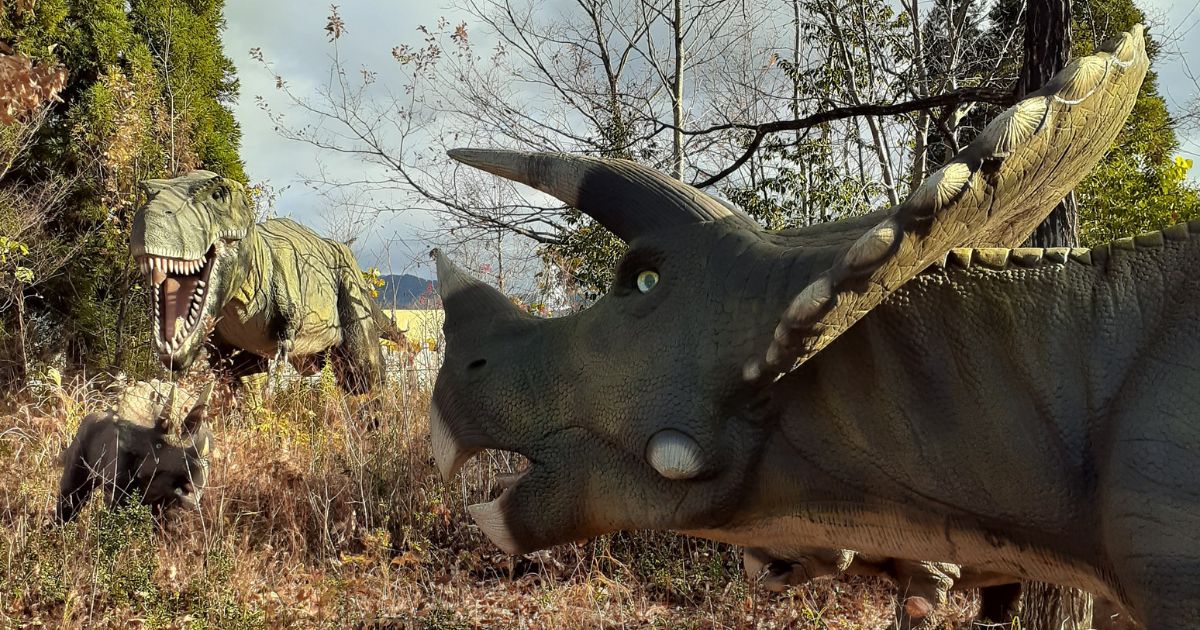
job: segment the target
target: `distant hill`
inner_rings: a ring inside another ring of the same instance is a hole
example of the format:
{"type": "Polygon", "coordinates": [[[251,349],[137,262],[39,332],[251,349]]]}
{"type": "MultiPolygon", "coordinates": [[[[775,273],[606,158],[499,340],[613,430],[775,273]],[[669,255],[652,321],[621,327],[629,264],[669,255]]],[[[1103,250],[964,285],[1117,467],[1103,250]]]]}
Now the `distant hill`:
{"type": "Polygon", "coordinates": [[[440,308],[440,302],[436,293],[437,284],[436,280],[429,280],[409,274],[400,275],[385,275],[380,277],[386,284],[378,289],[379,295],[377,302],[385,309],[440,308]],[[426,297],[426,305],[417,304],[422,296],[426,297]]]}

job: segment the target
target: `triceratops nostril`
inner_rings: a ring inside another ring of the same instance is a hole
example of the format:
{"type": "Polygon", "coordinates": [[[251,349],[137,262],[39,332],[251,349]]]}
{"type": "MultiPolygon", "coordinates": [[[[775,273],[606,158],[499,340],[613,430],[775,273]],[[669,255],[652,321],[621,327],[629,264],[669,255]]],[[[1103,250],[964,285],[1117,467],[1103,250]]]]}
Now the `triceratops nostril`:
{"type": "Polygon", "coordinates": [[[468,370],[476,370],[484,367],[487,363],[487,359],[478,359],[471,362],[468,366],[468,370]]]}

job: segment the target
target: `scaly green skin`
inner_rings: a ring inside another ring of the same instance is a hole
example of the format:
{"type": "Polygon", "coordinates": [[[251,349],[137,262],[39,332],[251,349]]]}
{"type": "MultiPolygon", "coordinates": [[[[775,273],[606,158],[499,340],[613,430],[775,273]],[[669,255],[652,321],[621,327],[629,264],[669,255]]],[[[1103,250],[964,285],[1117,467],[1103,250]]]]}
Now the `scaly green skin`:
{"type": "Polygon", "coordinates": [[[189,368],[210,333],[215,331],[210,359],[216,364],[229,357],[234,371],[256,394],[261,388],[271,357],[287,358],[304,373],[311,373],[331,359],[341,387],[352,393],[366,393],[384,381],[383,364],[379,340],[380,325],[391,331],[364,284],[357,263],[347,246],[322,237],[289,219],[272,219],[256,225],[244,187],[208,171],[196,171],[177,178],[143,182],[150,199],[135,215],[130,250],[152,283],[156,340],[162,364],[177,371],[189,368]]]}
{"type": "Polygon", "coordinates": [[[446,354],[430,409],[434,456],[447,479],[471,456],[486,448],[520,452],[532,464],[497,500],[469,508],[478,525],[499,547],[514,554],[621,529],[668,529],[761,549],[771,558],[792,559],[814,548],[850,548],[875,557],[955,563],[976,571],[1076,586],[1121,603],[1151,630],[1186,627],[1200,616],[1200,401],[1200,237],[1184,226],[1098,250],[951,250],[957,246],[1016,246],[1100,158],[1124,123],[1148,66],[1140,26],[1096,55],[1073,62],[1044,88],[999,117],[974,142],[895,209],[811,229],[769,233],[699,191],[627,161],[472,149],[451,152],[456,159],[543,190],[593,216],[629,244],[610,293],[582,313],[544,321],[519,312],[501,295],[435,253],[445,309],[446,354]]]}

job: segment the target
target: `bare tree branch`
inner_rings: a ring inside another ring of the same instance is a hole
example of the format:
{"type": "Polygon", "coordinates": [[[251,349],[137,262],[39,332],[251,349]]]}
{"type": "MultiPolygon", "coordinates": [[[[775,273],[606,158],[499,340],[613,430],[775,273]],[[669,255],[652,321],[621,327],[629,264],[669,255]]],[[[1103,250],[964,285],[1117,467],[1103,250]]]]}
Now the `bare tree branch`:
{"type": "Polygon", "coordinates": [[[769,122],[751,125],[734,123],[715,126],[696,131],[682,131],[687,135],[702,135],[724,130],[737,129],[749,131],[754,134],[742,155],[727,167],[705,179],[693,183],[695,187],[704,188],[716,184],[745,164],[756,152],[765,138],[774,133],[805,130],[832,121],[861,116],[892,116],[950,106],[956,107],[965,102],[980,102],[1008,106],[1014,102],[1014,97],[1010,91],[987,88],[965,88],[939,95],[886,105],[871,104],[836,107],[798,119],[769,122]]]}

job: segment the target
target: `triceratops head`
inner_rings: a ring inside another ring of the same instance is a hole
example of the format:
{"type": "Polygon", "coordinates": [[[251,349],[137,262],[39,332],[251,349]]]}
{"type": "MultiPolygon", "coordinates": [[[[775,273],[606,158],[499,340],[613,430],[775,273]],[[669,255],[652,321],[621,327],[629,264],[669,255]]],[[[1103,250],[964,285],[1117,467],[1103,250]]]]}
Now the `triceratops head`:
{"type": "Polygon", "coordinates": [[[435,457],[446,479],[483,448],[516,452],[528,458],[531,466],[495,500],[469,509],[489,538],[512,554],[620,529],[706,530],[725,524],[746,492],[770,427],[773,403],[797,364],[807,360],[900,286],[954,246],[1017,246],[1105,152],[1133,105],[1148,63],[1139,26],[1095,55],[1075,61],[1047,85],[998,117],[977,139],[894,208],[813,228],[768,232],[705,193],[628,161],[489,150],[453,150],[452,158],[539,189],[590,215],[628,243],[610,292],[583,313],[543,320],[520,312],[499,292],[467,276],[435,251],[445,312],[446,356],[432,397],[431,427],[435,457]]]}
{"type": "Polygon", "coordinates": [[[167,180],[149,180],[142,182],[148,201],[135,213],[129,249],[152,286],[152,304],[155,338],[160,359],[165,366],[177,370],[188,368],[203,344],[207,331],[226,302],[238,278],[236,260],[241,254],[239,244],[253,226],[255,218],[245,188],[239,183],[206,171],[194,171],[183,176],[167,180]]]}

